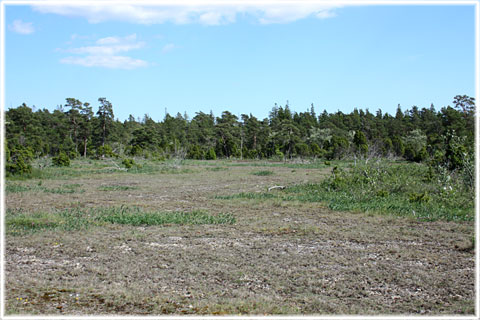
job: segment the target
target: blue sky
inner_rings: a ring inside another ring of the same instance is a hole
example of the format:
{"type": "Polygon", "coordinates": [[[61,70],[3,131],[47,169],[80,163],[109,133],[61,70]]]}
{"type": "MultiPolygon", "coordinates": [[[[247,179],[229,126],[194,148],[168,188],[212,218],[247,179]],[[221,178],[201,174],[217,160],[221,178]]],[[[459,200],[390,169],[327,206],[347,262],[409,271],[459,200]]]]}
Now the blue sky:
{"type": "Polygon", "coordinates": [[[16,107],[24,102],[28,105],[53,110],[70,96],[91,104],[97,109],[99,97],[106,97],[113,104],[115,117],[124,120],[131,114],[141,118],[147,113],[156,121],[164,119],[165,109],[172,115],[186,112],[191,119],[197,111],[212,112],[218,117],[226,109],[235,114],[250,113],[261,119],[267,117],[274,104],[285,105],[287,99],[293,111],[304,112],[313,104],[317,113],[342,111],[348,113],[357,108],[394,113],[399,103],[404,111],[414,106],[429,107],[432,102],[437,109],[450,104],[456,94],[474,95],[475,81],[475,10],[473,5],[329,6],[314,4],[303,6],[274,5],[154,7],[127,6],[123,5],[107,6],[99,2],[96,7],[7,5],[5,12],[5,107],[16,107]]]}

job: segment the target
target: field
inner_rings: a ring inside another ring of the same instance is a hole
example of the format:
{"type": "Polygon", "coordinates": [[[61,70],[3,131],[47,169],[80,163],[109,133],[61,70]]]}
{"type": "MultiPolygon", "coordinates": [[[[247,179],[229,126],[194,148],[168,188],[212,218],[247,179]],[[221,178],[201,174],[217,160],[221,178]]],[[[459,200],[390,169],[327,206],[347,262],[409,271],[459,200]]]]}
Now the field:
{"type": "Polygon", "coordinates": [[[141,166],[124,171],[117,160],[75,160],[69,168],[47,167],[30,179],[10,179],[6,181],[5,306],[7,314],[99,315],[228,314],[414,314],[418,315],[473,314],[475,305],[473,209],[462,209],[462,204],[452,203],[458,212],[444,205],[436,207],[437,201],[428,201],[427,192],[410,195],[410,200],[394,199],[391,190],[377,190],[379,200],[372,206],[366,200],[356,207],[346,192],[343,202],[317,186],[337,172],[333,184],[348,184],[338,172],[349,171],[350,162],[325,162],[291,163],[256,161],[140,161],[141,166]],[[415,207],[404,212],[397,210],[404,202],[415,207]],[[393,199],[389,204],[381,199],[393,199]],[[274,186],[286,186],[270,190],[274,186]]]}

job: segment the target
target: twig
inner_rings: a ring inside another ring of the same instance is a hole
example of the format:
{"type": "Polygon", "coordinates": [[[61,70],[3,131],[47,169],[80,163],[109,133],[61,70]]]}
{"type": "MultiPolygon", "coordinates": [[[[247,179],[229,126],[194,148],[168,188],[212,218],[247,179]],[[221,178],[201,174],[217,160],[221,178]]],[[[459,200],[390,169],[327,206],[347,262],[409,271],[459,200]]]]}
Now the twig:
{"type": "Polygon", "coordinates": [[[115,165],[116,169],[124,171],[128,170],[126,168],[122,168],[117,165],[112,159],[109,159],[111,163],[113,163],[115,165]]]}

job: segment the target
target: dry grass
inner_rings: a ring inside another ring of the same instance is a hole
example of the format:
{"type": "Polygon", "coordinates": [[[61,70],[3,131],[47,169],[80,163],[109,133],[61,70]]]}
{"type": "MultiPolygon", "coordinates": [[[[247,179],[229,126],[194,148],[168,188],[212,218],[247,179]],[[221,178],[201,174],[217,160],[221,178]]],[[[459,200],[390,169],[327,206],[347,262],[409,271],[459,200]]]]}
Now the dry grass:
{"type": "MultiPolygon", "coordinates": [[[[466,249],[474,231],[471,223],[437,222],[420,222],[410,219],[330,211],[318,203],[285,202],[277,200],[239,199],[221,200],[214,197],[242,192],[265,192],[268,186],[318,182],[329,170],[280,167],[264,167],[275,174],[264,176],[251,175],[253,171],[264,170],[257,165],[229,166],[217,171],[201,163],[190,162],[183,173],[154,172],[148,175],[118,172],[83,175],[66,180],[44,179],[42,186],[49,189],[60,188],[66,184],[78,184],[83,193],[52,193],[29,191],[6,193],[6,208],[30,212],[70,208],[91,208],[125,205],[160,211],[185,211],[202,210],[212,214],[229,213],[235,215],[236,223],[232,225],[188,225],[134,226],[112,224],[72,232],[47,230],[22,236],[6,236],[6,309],[8,314],[62,314],[66,315],[93,314],[402,314],[474,314],[474,253],[466,249]],[[104,186],[125,186],[101,191],[104,186]]],[[[14,182],[25,187],[38,185],[38,179],[14,182]]]]}

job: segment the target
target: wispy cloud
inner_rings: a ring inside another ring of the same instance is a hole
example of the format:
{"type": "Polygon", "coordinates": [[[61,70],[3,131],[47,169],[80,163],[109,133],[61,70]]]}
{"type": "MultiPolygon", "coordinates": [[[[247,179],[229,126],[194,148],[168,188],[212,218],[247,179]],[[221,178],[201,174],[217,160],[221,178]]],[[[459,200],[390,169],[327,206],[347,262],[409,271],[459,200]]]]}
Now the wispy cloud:
{"type": "Polygon", "coordinates": [[[31,34],[35,32],[35,30],[33,26],[33,23],[29,22],[24,22],[21,20],[14,20],[13,23],[8,26],[11,31],[21,34],[28,35],[26,34],[31,34]]]}
{"type": "Polygon", "coordinates": [[[167,53],[171,51],[176,48],[176,45],[172,43],[167,43],[169,44],[164,45],[162,49],[162,53],[167,53]]]}
{"type": "Polygon", "coordinates": [[[125,37],[117,37],[115,36],[107,37],[96,40],[94,45],[66,49],[65,52],[81,55],[80,57],[74,56],[66,57],[60,60],[61,63],[68,64],[74,64],[89,67],[102,67],[116,69],[131,69],[148,66],[148,62],[143,60],[131,58],[132,57],[118,55],[118,53],[126,52],[144,47],[145,43],[137,40],[136,33],[125,37]]]}
{"type": "Polygon", "coordinates": [[[291,3],[266,4],[261,2],[257,4],[231,5],[227,2],[223,5],[207,5],[203,4],[184,6],[166,6],[119,4],[112,5],[101,1],[92,5],[78,5],[73,4],[57,5],[34,5],[33,7],[37,12],[50,13],[73,17],[84,17],[91,23],[98,23],[108,21],[121,21],[142,24],[159,24],[169,22],[177,24],[199,23],[205,25],[221,25],[235,22],[238,15],[252,15],[260,24],[286,23],[312,16],[321,19],[335,17],[334,9],[340,6],[318,3],[297,4],[291,3]]]}
{"type": "Polygon", "coordinates": [[[81,54],[104,55],[112,55],[121,52],[127,52],[134,49],[138,49],[144,47],[145,43],[143,42],[136,42],[136,34],[135,34],[121,38],[122,37],[110,37],[102,38],[96,41],[96,45],[92,46],[87,46],[70,49],[68,51],[72,53],[81,54]]]}
{"type": "Polygon", "coordinates": [[[72,57],[72,56],[61,59],[60,62],[66,64],[74,64],[83,66],[88,67],[101,67],[113,69],[124,69],[128,70],[148,66],[147,62],[143,60],[133,58],[126,56],[90,55],[85,57],[72,57]]]}

